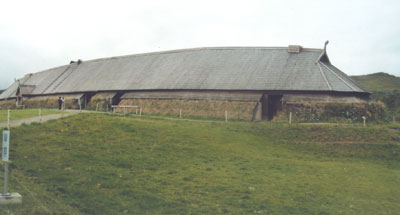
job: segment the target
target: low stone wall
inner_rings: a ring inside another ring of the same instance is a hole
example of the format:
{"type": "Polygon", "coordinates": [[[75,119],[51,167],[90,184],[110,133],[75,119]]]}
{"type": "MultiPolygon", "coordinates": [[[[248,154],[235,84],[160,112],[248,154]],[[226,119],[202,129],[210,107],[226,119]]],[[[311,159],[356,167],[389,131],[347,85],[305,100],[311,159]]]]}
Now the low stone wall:
{"type": "MultiPolygon", "coordinates": [[[[183,117],[196,117],[214,119],[225,119],[225,109],[228,113],[228,120],[241,120],[250,121],[254,120],[254,116],[257,109],[257,102],[222,101],[208,100],[195,100],[163,99],[123,99],[118,105],[133,105],[141,107],[143,114],[147,114],[166,115],[179,117],[180,110],[182,110],[183,117]]],[[[127,112],[133,112],[137,109],[131,108],[127,108],[127,112]]],[[[123,109],[118,110],[123,112],[123,109]]]]}
{"type": "Polygon", "coordinates": [[[323,103],[301,102],[287,102],[283,104],[283,110],[278,113],[274,120],[275,121],[287,121],[289,117],[289,113],[292,112],[292,121],[295,122],[361,122],[363,121],[362,117],[365,116],[367,120],[376,121],[383,120],[385,117],[385,109],[383,103],[377,102],[369,102],[347,103],[323,103]]]}

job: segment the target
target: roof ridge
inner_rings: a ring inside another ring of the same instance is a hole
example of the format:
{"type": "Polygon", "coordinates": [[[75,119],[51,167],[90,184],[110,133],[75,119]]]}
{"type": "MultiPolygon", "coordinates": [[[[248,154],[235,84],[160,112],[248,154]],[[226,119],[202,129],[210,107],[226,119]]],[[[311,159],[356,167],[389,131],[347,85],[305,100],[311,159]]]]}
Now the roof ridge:
{"type": "MultiPolygon", "coordinates": [[[[225,47],[200,47],[196,48],[178,49],[162,51],[149,52],[145,53],[141,53],[125,55],[110,57],[99,58],[90,60],[82,61],[85,62],[93,62],[107,60],[121,59],[130,57],[143,56],[162,54],[165,54],[176,53],[193,51],[208,50],[231,50],[252,49],[269,50],[273,49],[284,50],[288,49],[288,47],[268,47],[246,46],[227,46],[225,47]]],[[[308,51],[315,52],[323,51],[323,49],[311,48],[302,48],[302,53],[303,51],[310,52],[308,51]]]]}
{"type": "MultiPolygon", "coordinates": [[[[130,57],[143,56],[161,54],[177,53],[184,52],[192,51],[209,50],[222,50],[239,49],[237,50],[244,49],[263,49],[267,50],[276,49],[281,50],[288,49],[288,47],[270,46],[272,47],[254,46],[224,46],[218,47],[200,47],[196,48],[176,49],[161,51],[159,51],[140,53],[124,55],[110,57],[106,57],[87,60],[82,61],[82,63],[89,62],[93,62],[109,60],[121,59],[130,57]]],[[[36,74],[50,71],[56,69],[69,66],[69,64],[65,64],[60,66],[54,67],[40,71],[26,74],[26,75],[31,74],[36,74]]],[[[302,48],[301,52],[305,51],[308,52],[314,52],[323,51],[323,49],[315,48],[302,48]]]]}
{"type": "Polygon", "coordinates": [[[57,69],[68,66],[70,64],[67,64],[63,65],[51,68],[36,72],[32,73],[25,74],[27,75],[32,74],[36,74],[40,73],[49,72],[49,71],[57,69]]]}

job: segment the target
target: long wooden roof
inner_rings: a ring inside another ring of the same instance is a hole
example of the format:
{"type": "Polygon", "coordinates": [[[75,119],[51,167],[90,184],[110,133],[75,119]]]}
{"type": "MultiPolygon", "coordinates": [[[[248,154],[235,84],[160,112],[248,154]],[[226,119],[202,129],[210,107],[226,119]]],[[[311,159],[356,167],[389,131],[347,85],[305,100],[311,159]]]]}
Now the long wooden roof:
{"type": "Polygon", "coordinates": [[[168,51],[107,58],[85,61],[74,63],[27,75],[16,82],[0,95],[0,99],[15,97],[18,86],[29,86],[29,95],[43,95],[65,93],[109,91],[162,90],[272,90],[299,91],[322,91],[368,93],[342,72],[330,63],[325,51],[321,49],[312,49],[302,48],[299,53],[289,52],[287,47],[216,47],[214,48],[199,48],[168,51]]]}

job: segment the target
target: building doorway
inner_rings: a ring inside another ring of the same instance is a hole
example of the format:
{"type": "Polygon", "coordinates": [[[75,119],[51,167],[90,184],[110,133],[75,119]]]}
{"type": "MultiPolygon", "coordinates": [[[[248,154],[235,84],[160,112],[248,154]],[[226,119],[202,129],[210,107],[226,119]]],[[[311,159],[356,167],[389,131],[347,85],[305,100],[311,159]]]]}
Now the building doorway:
{"type": "Polygon", "coordinates": [[[275,117],[279,110],[282,110],[282,102],[281,104],[282,95],[272,95],[264,94],[262,98],[262,119],[265,120],[271,120],[275,117]]]}

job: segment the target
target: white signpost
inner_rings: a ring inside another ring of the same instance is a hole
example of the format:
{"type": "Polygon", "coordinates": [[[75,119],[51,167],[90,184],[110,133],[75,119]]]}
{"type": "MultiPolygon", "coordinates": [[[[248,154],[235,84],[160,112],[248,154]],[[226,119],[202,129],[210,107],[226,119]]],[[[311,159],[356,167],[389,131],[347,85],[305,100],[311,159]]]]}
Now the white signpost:
{"type": "Polygon", "coordinates": [[[2,155],[2,161],[8,162],[9,160],[9,145],[10,135],[10,131],[8,130],[3,130],[3,138],[2,155]]]}
{"type": "Polygon", "coordinates": [[[8,130],[3,130],[3,134],[2,141],[2,143],[3,141],[1,155],[2,153],[2,160],[4,163],[4,192],[0,194],[0,205],[13,204],[18,204],[22,203],[22,196],[18,193],[9,193],[8,190],[8,168],[9,156],[10,136],[10,111],[8,111],[8,130]]]}
{"type": "Polygon", "coordinates": [[[4,191],[2,195],[5,196],[9,196],[10,194],[8,191],[8,170],[9,152],[10,131],[8,130],[3,130],[3,136],[2,155],[2,161],[4,161],[4,191]]]}

